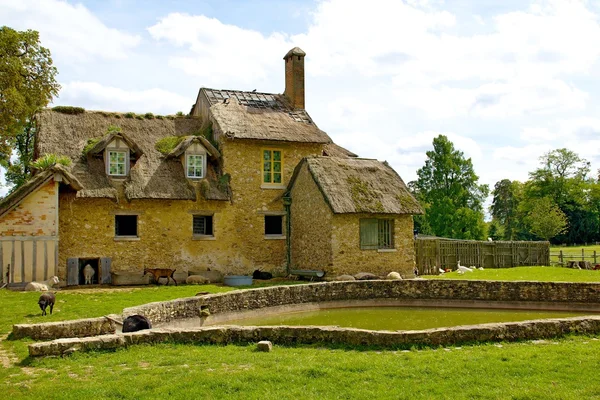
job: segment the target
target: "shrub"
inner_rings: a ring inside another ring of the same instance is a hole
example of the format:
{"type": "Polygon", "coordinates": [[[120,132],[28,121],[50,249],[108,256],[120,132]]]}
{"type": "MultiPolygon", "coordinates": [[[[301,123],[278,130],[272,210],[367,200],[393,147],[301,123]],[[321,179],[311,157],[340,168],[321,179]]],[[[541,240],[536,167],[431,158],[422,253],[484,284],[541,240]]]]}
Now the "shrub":
{"type": "Polygon", "coordinates": [[[124,117],[127,118],[135,118],[136,114],[132,112],[128,112],[124,114],[124,117]]]}
{"type": "Polygon", "coordinates": [[[85,157],[88,153],[101,139],[99,138],[90,138],[92,139],[88,139],[88,140],[82,151],[82,155],[85,157]]]}
{"type": "Polygon", "coordinates": [[[185,114],[181,111],[178,111],[176,114],[177,117],[183,117],[184,115],[185,114]]]}
{"type": "Polygon", "coordinates": [[[115,113],[114,116],[115,118],[120,119],[122,117],[121,114],[115,113]]]}
{"type": "Polygon", "coordinates": [[[77,114],[81,114],[85,112],[85,109],[80,107],[66,106],[56,106],[52,108],[53,111],[62,113],[67,114],[75,115],[77,114]]]}
{"type": "Polygon", "coordinates": [[[55,154],[51,153],[49,154],[45,154],[41,157],[32,162],[31,166],[36,169],[40,170],[44,170],[49,168],[57,164],[60,164],[66,166],[70,166],[72,162],[70,158],[66,156],[59,156],[55,154]]]}
{"type": "Polygon", "coordinates": [[[164,155],[167,155],[185,139],[185,136],[169,136],[161,139],[157,141],[155,145],[155,149],[164,155]]]}
{"type": "Polygon", "coordinates": [[[139,120],[144,120],[144,116],[140,115],[136,115],[135,118],[139,120]]]}
{"type": "Polygon", "coordinates": [[[153,113],[149,112],[145,114],[144,113],[144,118],[149,119],[154,119],[155,117],[153,113]]]}
{"type": "Polygon", "coordinates": [[[163,120],[165,117],[161,115],[156,115],[155,118],[161,120],[163,120]]]}

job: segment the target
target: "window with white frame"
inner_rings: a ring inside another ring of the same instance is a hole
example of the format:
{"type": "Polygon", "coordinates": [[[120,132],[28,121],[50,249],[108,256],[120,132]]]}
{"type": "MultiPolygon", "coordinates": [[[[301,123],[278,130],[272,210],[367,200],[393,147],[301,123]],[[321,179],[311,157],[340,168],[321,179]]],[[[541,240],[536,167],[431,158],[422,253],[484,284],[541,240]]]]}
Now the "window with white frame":
{"type": "Polygon", "coordinates": [[[107,169],[109,175],[118,176],[125,176],[127,173],[127,151],[108,150],[108,162],[107,169]]]}
{"type": "Polygon", "coordinates": [[[394,249],[394,219],[389,219],[365,218],[360,220],[360,245],[361,249],[394,249]]]}
{"type": "Polygon", "coordinates": [[[186,154],[186,174],[188,178],[204,178],[204,172],[205,168],[204,164],[205,156],[202,154],[186,154]]]}

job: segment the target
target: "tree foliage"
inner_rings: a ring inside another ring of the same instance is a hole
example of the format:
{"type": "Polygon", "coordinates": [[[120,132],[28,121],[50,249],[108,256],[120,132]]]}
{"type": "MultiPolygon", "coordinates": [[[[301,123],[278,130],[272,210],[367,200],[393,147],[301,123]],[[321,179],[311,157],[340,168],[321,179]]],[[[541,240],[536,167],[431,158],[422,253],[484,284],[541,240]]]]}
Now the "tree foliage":
{"type": "Polygon", "coordinates": [[[45,106],[51,101],[52,97],[57,95],[60,87],[56,80],[57,69],[52,65],[52,58],[49,50],[41,46],[38,31],[29,30],[20,32],[3,25],[0,29],[0,160],[5,162],[10,158],[17,135],[23,134],[29,121],[38,109],[45,106]]]}
{"type": "Polygon", "coordinates": [[[463,239],[483,239],[485,235],[485,224],[483,220],[483,202],[488,193],[488,185],[479,185],[477,176],[474,171],[471,159],[466,159],[461,151],[456,150],[452,142],[444,135],[440,135],[433,140],[433,150],[427,152],[427,158],[424,166],[417,171],[418,179],[409,185],[426,210],[421,225],[426,226],[434,234],[438,236],[463,239]]]}
{"type": "Polygon", "coordinates": [[[35,134],[36,130],[36,124],[34,120],[28,120],[22,131],[15,136],[14,147],[15,157],[0,161],[0,165],[6,168],[5,179],[8,185],[13,185],[12,190],[16,189],[27,181],[31,175],[31,163],[33,160],[35,134]]]}
{"type": "Polygon", "coordinates": [[[553,201],[548,196],[540,199],[536,199],[532,209],[528,214],[526,219],[532,233],[545,240],[548,240],[567,230],[567,217],[553,201]]]}

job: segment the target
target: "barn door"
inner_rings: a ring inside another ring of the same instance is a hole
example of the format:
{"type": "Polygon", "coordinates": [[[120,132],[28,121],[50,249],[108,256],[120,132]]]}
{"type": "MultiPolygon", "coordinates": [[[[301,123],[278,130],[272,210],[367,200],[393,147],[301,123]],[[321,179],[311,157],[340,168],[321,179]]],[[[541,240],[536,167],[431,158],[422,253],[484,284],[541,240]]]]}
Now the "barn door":
{"type": "Polygon", "coordinates": [[[101,279],[100,283],[103,284],[111,284],[111,276],[110,272],[111,264],[111,259],[109,258],[101,258],[100,261],[100,271],[101,279]]]}
{"type": "Polygon", "coordinates": [[[68,286],[77,285],[79,284],[79,259],[77,258],[68,258],[67,261],[67,284],[68,286]]]}

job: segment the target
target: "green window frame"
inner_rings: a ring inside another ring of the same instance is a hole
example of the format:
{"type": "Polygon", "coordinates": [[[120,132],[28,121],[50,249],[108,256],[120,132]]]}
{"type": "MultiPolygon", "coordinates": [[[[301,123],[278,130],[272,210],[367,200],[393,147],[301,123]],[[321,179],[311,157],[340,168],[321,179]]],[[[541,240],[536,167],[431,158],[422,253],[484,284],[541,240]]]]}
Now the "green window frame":
{"type": "Polygon", "coordinates": [[[265,184],[270,184],[279,185],[283,184],[283,152],[279,149],[262,149],[262,155],[261,166],[262,182],[265,184]]]}
{"type": "Polygon", "coordinates": [[[200,154],[187,154],[186,171],[186,176],[189,178],[204,178],[204,155],[200,154]]]}
{"type": "Polygon", "coordinates": [[[122,151],[108,150],[108,174],[115,176],[123,176],[127,175],[127,170],[126,166],[127,158],[127,152],[122,151]]]}
{"type": "Polygon", "coordinates": [[[360,219],[360,249],[394,249],[394,219],[363,218],[365,219],[360,219]]]}

